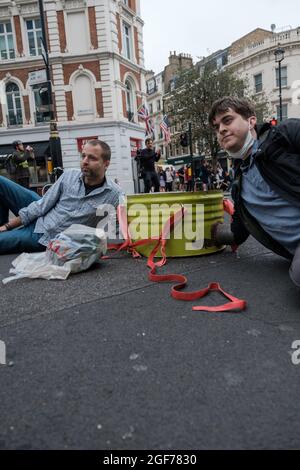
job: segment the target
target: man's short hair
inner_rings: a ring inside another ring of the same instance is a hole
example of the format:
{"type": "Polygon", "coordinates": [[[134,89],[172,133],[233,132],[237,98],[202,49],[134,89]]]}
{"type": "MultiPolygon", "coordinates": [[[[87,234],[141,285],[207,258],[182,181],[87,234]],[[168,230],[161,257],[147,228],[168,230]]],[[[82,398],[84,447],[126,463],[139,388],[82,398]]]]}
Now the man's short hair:
{"type": "Polygon", "coordinates": [[[104,161],[110,161],[111,159],[111,151],[110,146],[106,143],[98,139],[94,139],[89,141],[85,144],[93,145],[91,146],[97,147],[95,146],[100,146],[102,150],[102,157],[104,161]]]}
{"type": "Polygon", "coordinates": [[[153,139],[151,138],[147,138],[145,141],[146,146],[148,144],[146,143],[153,142],[153,139]]]}
{"type": "Polygon", "coordinates": [[[229,110],[229,108],[241,115],[244,119],[248,119],[252,116],[256,116],[256,112],[253,104],[248,100],[244,98],[240,98],[232,96],[226,96],[214,102],[210,111],[209,116],[209,122],[210,126],[213,126],[213,122],[218,114],[223,114],[229,110]]]}
{"type": "Polygon", "coordinates": [[[22,141],[18,140],[16,140],[12,142],[13,149],[14,147],[15,149],[20,145],[22,145],[22,141]]]}

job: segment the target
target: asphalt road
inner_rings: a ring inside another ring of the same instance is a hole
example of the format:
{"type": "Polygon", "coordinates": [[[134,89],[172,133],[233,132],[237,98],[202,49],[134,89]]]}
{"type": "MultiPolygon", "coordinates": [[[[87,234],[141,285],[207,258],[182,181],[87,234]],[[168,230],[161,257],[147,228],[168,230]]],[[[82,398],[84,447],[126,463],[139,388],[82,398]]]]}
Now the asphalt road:
{"type": "MultiPolygon", "coordinates": [[[[171,260],[162,271],[188,274],[190,290],[203,287],[212,281],[218,281],[230,293],[248,301],[248,309],[242,313],[196,313],[190,308],[198,302],[179,302],[171,298],[169,284],[154,284],[148,281],[145,260],[132,260],[127,254],[103,262],[86,273],[75,275],[66,281],[21,280],[4,286],[1,281],[8,273],[13,256],[0,256],[0,339],[7,344],[7,366],[0,365],[0,400],[1,406],[0,449],[100,449],[104,450],[247,449],[295,449],[300,447],[300,409],[299,390],[300,367],[292,364],[292,343],[300,338],[300,293],[288,278],[288,264],[250,239],[241,249],[239,260],[228,251],[220,254],[201,258],[171,260]]],[[[197,303],[224,303],[215,292],[207,300],[197,303]]]]}

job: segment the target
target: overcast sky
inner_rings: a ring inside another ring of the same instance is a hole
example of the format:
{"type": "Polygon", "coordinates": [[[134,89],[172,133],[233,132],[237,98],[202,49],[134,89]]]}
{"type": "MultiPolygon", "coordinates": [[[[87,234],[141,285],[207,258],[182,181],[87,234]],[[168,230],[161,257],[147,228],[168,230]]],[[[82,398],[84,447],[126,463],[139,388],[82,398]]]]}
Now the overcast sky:
{"type": "Polygon", "coordinates": [[[145,65],[147,69],[151,69],[158,74],[168,62],[169,52],[173,51],[191,54],[197,62],[198,57],[207,56],[211,53],[228,46],[233,42],[258,27],[270,30],[271,24],[276,24],[278,30],[290,26],[294,28],[300,26],[300,8],[298,0],[180,0],[141,0],[141,15],[145,23],[144,31],[145,65]]]}

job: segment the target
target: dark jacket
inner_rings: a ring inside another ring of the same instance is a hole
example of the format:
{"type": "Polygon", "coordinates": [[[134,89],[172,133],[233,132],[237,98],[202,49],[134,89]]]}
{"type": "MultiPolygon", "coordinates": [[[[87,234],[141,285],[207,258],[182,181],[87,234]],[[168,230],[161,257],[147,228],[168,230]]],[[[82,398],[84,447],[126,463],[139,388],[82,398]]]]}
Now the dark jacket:
{"type": "Polygon", "coordinates": [[[155,162],[159,162],[160,156],[154,149],[151,150],[146,148],[141,151],[138,158],[141,166],[141,169],[145,172],[150,172],[148,171],[154,172],[155,170],[155,162]]]}
{"type": "Polygon", "coordinates": [[[20,150],[15,150],[12,155],[12,159],[14,164],[16,165],[16,169],[15,178],[17,179],[22,178],[29,177],[30,174],[29,169],[28,160],[34,159],[33,158],[30,152],[26,150],[24,152],[18,151],[20,150]]]}
{"type": "MultiPolygon", "coordinates": [[[[268,125],[264,126],[259,134],[260,143],[256,156],[255,163],[262,176],[271,188],[284,199],[288,201],[293,205],[300,207],[300,119],[290,119],[285,121],[275,128],[268,125]]],[[[266,247],[281,256],[291,259],[292,255],[280,244],[267,234],[259,224],[249,213],[245,207],[241,195],[241,190],[243,182],[242,167],[248,164],[247,160],[241,164],[236,173],[236,179],[233,185],[232,194],[235,206],[235,212],[231,226],[237,246],[241,244],[247,239],[250,234],[266,247]]]]}

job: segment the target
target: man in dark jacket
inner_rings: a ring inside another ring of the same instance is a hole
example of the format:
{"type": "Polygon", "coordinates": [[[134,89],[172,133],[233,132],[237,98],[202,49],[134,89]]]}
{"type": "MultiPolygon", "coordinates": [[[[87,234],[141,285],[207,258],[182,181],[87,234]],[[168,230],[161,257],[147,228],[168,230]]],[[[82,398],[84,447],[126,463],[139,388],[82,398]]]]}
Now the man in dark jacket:
{"type": "Polygon", "coordinates": [[[152,186],[154,186],[154,192],[160,192],[160,186],[158,176],[155,169],[155,162],[158,162],[160,158],[160,151],[156,152],[153,148],[153,139],[147,138],[145,142],[146,148],[142,150],[138,156],[142,176],[144,180],[144,192],[148,194],[151,190],[152,186]]]}
{"type": "Polygon", "coordinates": [[[290,278],[300,288],[300,119],[288,119],[276,127],[266,126],[258,134],[256,115],[253,105],[246,100],[233,97],[225,97],[214,103],[210,113],[209,120],[216,133],[220,146],[227,151],[231,159],[240,159],[241,163],[236,173],[236,179],[233,185],[232,194],[235,206],[235,212],[231,227],[218,223],[213,229],[213,238],[217,244],[241,245],[251,234],[265,246],[281,256],[292,260],[290,271],[290,278]]]}
{"type": "Polygon", "coordinates": [[[29,184],[30,176],[28,160],[34,160],[35,156],[34,157],[33,147],[27,146],[25,150],[22,141],[14,141],[12,145],[15,149],[12,155],[12,160],[16,168],[16,171],[14,177],[15,182],[28,189],[30,188],[29,184]]]}

